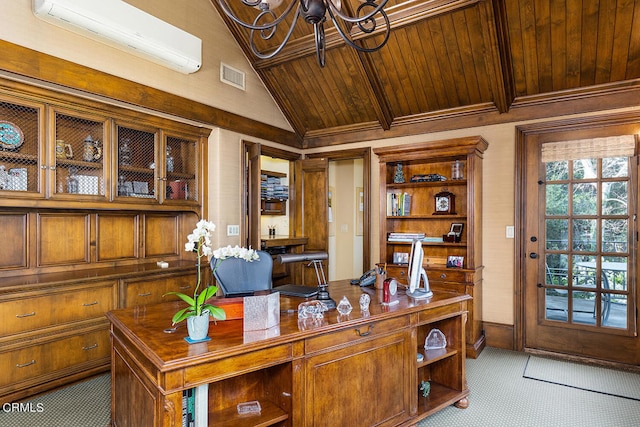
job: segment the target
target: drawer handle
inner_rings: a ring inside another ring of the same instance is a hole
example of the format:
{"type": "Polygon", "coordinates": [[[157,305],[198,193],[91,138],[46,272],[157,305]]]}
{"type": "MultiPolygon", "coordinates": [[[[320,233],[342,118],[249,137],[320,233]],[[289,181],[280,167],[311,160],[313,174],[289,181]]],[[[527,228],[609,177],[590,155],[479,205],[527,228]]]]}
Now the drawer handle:
{"type": "Polygon", "coordinates": [[[144,297],[151,296],[152,294],[151,292],[147,292],[149,293],[138,294],[139,297],[144,297]]]}
{"type": "Polygon", "coordinates": [[[447,277],[446,273],[442,273],[440,277],[441,279],[445,279],[447,277]]]}
{"type": "Polygon", "coordinates": [[[178,289],[182,290],[186,290],[191,288],[191,286],[189,285],[186,285],[182,286],[178,289]]]}
{"type": "Polygon", "coordinates": [[[30,313],[21,314],[17,314],[16,317],[19,318],[23,318],[35,316],[35,311],[34,311],[30,313]]]}
{"type": "Polygon", "coordinates": [[[94,344],[90,346],[85,346],[81,348],[85,351],[86,351],[97,348],[98,346],[97,342],[96,344],[94,344]]]}
{"type": "Polygon", "coordinates": [[[99,303],[96,301],[93,302],[89,303],[83,303],[83,306],[86,307],[96,305],[99,303]]]}
{"type": "Polygon", "coordinates": [[[369,329],[365,332],[361,332],[359,328],[356,328],[355,330],[358,336],[363,337],[370,335],[372,332],[374,325],[369,325],[368,328],[369,329]]]}
{"type": "Polygon", "coordinates": [[[16,367],[19,368],[23,368],[34,364],[37,362],[34,360],[30,360],[32,361],[22,364],[17,364],[16,367]]]}

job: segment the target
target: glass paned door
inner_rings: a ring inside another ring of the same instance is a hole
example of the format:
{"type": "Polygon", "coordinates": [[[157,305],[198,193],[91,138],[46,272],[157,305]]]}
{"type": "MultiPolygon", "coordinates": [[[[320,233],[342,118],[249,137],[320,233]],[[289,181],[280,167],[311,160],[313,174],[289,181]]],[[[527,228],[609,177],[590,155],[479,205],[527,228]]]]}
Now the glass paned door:
{"type": "Polygon", "coordinates": [[[630,157],[605,157],[567,160],[556,160],[542,163],[546,179],[544,189],[544,253],[541,259],[544,263],[544,300],[542,312],[544,322],[560,322],[570,327],[612,328],[622,330],[628,329],[629,321],[628,299],[630,291],[629,286],[631,231],[633,218],[630,212],[630,192],[631,186],[630,157]]]}

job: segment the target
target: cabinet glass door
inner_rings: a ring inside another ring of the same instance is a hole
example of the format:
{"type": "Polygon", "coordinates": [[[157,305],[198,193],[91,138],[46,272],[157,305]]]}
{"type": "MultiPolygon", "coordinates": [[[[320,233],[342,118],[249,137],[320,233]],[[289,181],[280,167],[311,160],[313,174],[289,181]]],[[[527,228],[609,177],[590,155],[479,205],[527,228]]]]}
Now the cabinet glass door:
{"type": "Polygon", "coordinates": [[[98,196],[105,197],[105,174],[103,144],[106,138],[105,132],[107,119],[98,117],[80,117],[57,110],[54,114],[55,126],[55,135],[52,162],[55,166],[54,186],[53,193],[60,194],[98,196]]]}
{"type": "Polygon", "coordinates": [[[150,129],[138,129],[117,125],[116,130],[117,150],[116,154],[117,162],[117,197],[145,199],[157,199],[156,183],[157,179],[157,167],[156,150],[157,132],[150,129]]]}
{"type": "Polygon", "coordinates": [[[0,102],[0,192],[13,196],[28,192],[33,193],[43,192],[40,183],[40,171],[43,164],[40,140],[42,135],[40,131],[42,107],[37,105],[29,106],[21,103],[5,102],[0,102]]]}
{"type": "Polygon", "coordinates": [[[199,190],[197,178],[198,152],[198,143],[196,140],[170,135],[166,135],[164,149],[164,170],[165,194],[165,200],[198,201],[199,197],[199,190]]]}

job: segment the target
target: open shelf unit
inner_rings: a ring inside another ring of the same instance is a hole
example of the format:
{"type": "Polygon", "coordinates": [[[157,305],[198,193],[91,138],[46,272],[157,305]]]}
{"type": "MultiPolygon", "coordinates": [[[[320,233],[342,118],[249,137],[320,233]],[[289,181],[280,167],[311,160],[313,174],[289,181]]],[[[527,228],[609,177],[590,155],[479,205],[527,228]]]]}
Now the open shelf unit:
{"type": "Polygon", "coordinates": [[[407,259],[411,250],[411,238],[399,242],[395,236],[412,235],[423,236],[424,265],[432,288],[465,293],[473,297],[474,301],[469,307],[469,326],[467,330],[467,355],[474,358],[484,349],[485,342],[480,316],[482,309],[482,157],[489,144],[479,136],[453,139],[373,149],[380,158],[380,263],[387,266],[387,276],[396,278],[401,284],[407,284],[407,265],[394,262],[400,259],[407,259]],[[437,205],[443,193],[449,195],[451,209],[439,209],[437,205]],[[455,225],[463,229],[458,238],[448,242],[446,236],[455,225]],[[401,212],[393,208],[393,199],[410,200],[401,212]],[[461,166],[462,175],[453,179],[453,166],[461,166]],[[404,182],[400,182],[399,175],[404,175],[404,182]]]}
{"type": "Polygon", "coordinates": [[[288,420],[292,404],[291,400],[292,392],[292,371],[291,362],[278,365],[209,384],[209,409],[208,414],[209,424],[223,427],[262,426],[282,426],[288,420]],[[260,414],[238,414],[237,403],[259,401],[261,408],[260,414]]]}
{"type": "Polygon", "coordinates": [[[424,381],[428,381],[431,387],[430,394],[426,397],[418,395],[418,413],[420,417],[425,417],[436,412],[441,409],[454,403],[461,408],[466,407],[467,399],[461,399],[461,393],[464,394],[468,391],[465,379],[460,374],[464,364],[464,353],[462,336],[464,317],[457,316],[435,322],[418,325],[417,332],[418,353],[424,354],[424,359],[416,364],[417,385],[424,381]],[[432,329],[438,329],[445,335],[447,342],[446,348],[435,350],[426,350],[424,346],[425,340],[432,329]]]}
{"type": "Polygon", "coordinates": [[[282,184],[283,179],[288,178],[286,173],[262,170],[261,173],[261,215],[286,215],[286,208],[288,197],[288,184],[282,184]],[[281,185],[287,187],[286,195],[282,194],[278,191],[267,191],[267,186],[272,186],[275,185],[281,185]]]}

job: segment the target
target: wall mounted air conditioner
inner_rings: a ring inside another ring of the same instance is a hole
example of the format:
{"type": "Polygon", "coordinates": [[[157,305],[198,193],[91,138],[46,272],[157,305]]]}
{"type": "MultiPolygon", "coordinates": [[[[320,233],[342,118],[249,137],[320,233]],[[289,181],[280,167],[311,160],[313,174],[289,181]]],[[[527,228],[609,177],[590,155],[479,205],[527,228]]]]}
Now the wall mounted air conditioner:
{"type": "Polygon", "coordinates": [[[33,0],[33,11],[36,16],[50,23],[125,51],[186,74],[196,72],[201,66],[201,56],[202,40],[180,29],[120,0],[33,0]]]}

